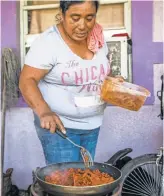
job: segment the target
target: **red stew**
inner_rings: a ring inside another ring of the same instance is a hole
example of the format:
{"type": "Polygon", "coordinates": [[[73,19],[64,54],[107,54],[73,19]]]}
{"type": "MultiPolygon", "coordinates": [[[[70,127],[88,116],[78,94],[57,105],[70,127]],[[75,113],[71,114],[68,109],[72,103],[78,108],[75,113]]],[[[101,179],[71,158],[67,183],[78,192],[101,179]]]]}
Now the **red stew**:
{"type": "Polygon", "coordinates": [[[49,175],[45,177],[45,181],[52,184],[67,186],[92,186],[104,184],[110,183],[114,181],[114,178],[108,174],[100,171],[101,170],[95,169],[97,170],[83,169],[85,170],[79,169],[70,168],[70,169],[54,171],[49,175]]]}

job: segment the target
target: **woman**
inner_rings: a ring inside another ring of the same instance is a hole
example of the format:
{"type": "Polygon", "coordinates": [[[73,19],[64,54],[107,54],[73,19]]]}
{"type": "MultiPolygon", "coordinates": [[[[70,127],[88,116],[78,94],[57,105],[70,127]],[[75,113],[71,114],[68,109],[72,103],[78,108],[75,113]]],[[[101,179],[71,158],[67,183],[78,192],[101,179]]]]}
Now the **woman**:
{"type": "Polygon", "coordinates": [[[31,47],[25,59],[25,64],[22,71],[20,79],[20,87],[23,97],[34,112],[34,122],[38,136],[41,142],[47,164],[60,162],[77,161],[81,160],[79,149],[75,147],[66,140],[63,139],[55,133],[56,128],[60,129],[65,134],[76,143],[86,148],[94,158],[97,141],[105,107],[105,103],[101,102],[99,97],[100,91],[99,82],[104,80],[109,71],[109,66],[107,57],[107,48],[103,40],[102,28],[96,22],[96,14],[99,6],[98,1],[60,1],[61,15],[61,20],[59,24],[50,28],[41,34],[31,47]]]}

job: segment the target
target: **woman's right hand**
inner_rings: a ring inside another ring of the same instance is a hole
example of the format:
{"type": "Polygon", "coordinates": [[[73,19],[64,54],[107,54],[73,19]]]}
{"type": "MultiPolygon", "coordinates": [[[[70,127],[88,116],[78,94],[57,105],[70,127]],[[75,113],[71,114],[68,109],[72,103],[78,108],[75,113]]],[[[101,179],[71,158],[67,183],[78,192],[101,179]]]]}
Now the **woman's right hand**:
{"type": "Polygon", "coordinates": [[[57,128],[65,134],[66,134],[66,131],[62,122],[58,116],[59,115],[57,115],[53,112],[47,112],[49,113],[45,113],[41,115],[40,116],[40,123],[42,128],[50,130],[51,133],[55,133],[55,132],[57,128]]]}
{"type": "Polygon", "coordinates": [[[39,118],[40,120],[41,127],[46,129],[53,133],[56,131],[56,128],[60,129],[63,133],[65,133],[65,129],[59,117],[53,112],[51,110],[49,107],[49,106],[45,101],[43,96],[38,87],[38,84],[40,80],[46,76],[47,73],[48,75],[48,69],[40,69],[32,67],[28,65],[24,65],[23,69],[20,76],[19,83],[19,87],[24,98],[27,103],[32,109],[39,118]]]}

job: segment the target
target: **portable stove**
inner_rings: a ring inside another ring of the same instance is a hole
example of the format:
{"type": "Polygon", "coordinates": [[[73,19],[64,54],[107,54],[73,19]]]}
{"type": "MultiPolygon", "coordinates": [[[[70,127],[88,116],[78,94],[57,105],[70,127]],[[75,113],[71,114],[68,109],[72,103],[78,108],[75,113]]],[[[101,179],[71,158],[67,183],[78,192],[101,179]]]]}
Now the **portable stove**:
{"type": "MultiPolygon", "coordinates": [[[[57,195],[52,195],[45,192],[44,191],[38,184],[39,183],[35,183],[31,185],[30,192],[30,196],[59,196],[57,195]]],[[[120,194],[120,190],[118,186],[117,191],[116,189],[113,193],[109,193],[106,195],[101,195],[104,196],[119,196],[120,194]]]]}

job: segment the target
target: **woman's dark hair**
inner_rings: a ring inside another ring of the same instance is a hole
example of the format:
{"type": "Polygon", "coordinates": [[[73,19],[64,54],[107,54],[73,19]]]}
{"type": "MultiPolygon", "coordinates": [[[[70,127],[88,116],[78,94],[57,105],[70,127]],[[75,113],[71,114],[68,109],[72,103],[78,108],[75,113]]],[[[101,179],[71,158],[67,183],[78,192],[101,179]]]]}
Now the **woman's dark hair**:
{"type": "MultiPolygon", "coordinates": [[[[66,0],[61,0],[60,3],[60,7],[62,11],[63,14],[65,14],[65,13],[69,8],[71,5],[83,3],[85,2],[85,0],[81,0],[77,1],[72,0],[64,1],[66,0]]],[[[99,1],[97,0],[93,1],[92,1],[95,5],[96,9],[96,13],[97,12],[99,5],[99,1]]]]}

